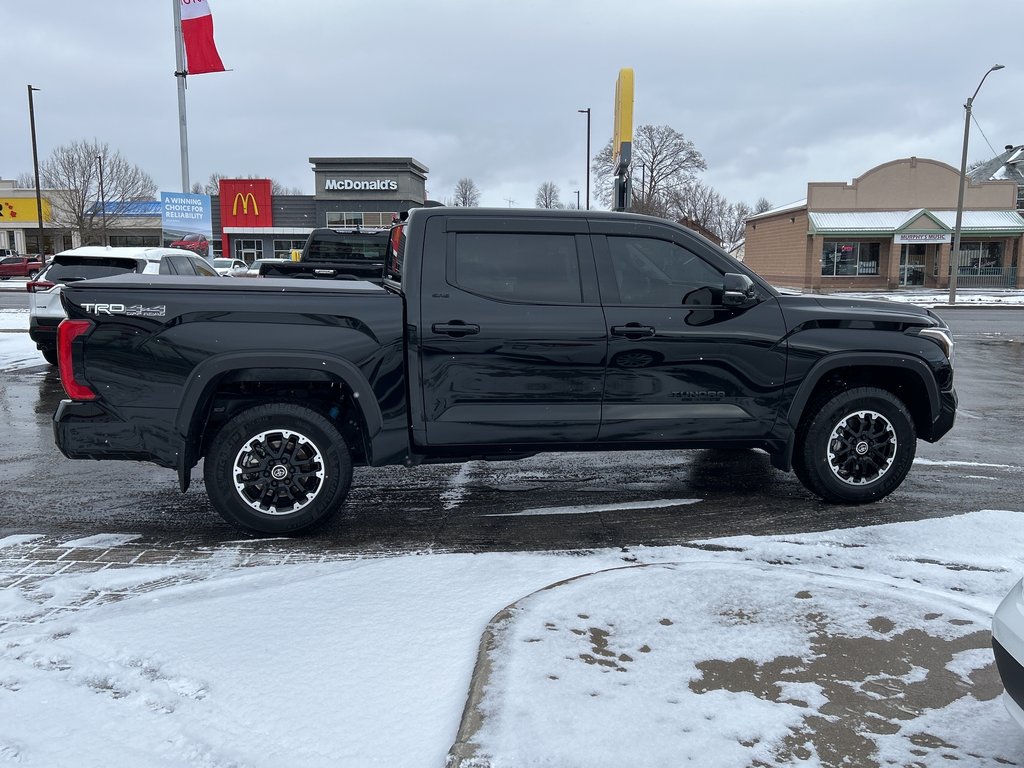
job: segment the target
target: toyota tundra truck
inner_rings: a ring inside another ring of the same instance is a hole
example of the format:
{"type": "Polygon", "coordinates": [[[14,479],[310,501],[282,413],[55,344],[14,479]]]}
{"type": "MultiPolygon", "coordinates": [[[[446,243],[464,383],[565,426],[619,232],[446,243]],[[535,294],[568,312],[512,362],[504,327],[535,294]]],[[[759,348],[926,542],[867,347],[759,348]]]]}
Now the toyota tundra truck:
{"type": "Polygon", "coordinates": [[[437,208],[414,209],[390,242],[383,282],[273,279],[245,281],[130,274],[69,283],[61,296],[68,316],[58,331],[61,380],[68,395],[53,415],[56,444],[69,459],[141,459],[176,471],[182,492],[201,458],[207,495],[218,513],[234,525],[257,534],[293,534],[319,526],[341,507],[352,483],[353,467],[514,458],[545,452],[715,448],[764,450],[776,469],[793,472],[810,492],[839,505],[875,502],[897,489],[911,468],[918,440],[938,441],[955,423],[954,341],[944,321],[927,309],[890,302],[780,293],[732,257],[690,230],[662,219],[615,212],[437,208]]]}

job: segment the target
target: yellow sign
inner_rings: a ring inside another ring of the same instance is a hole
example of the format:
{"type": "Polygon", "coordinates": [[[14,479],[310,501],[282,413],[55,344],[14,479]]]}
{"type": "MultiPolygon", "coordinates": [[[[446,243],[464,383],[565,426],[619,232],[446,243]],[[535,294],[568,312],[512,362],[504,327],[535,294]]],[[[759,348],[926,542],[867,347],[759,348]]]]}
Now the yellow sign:
{"type": "MultiPolygon", "coordinates": [[[[0,198],[0,224],[8,225],[25,223],[30,224],[38,224],[37,207],[37,202],[35,198],[22,198],[0,198]]],[[[43,220],[48,221],[52,219],[51,205],[48,199],[42,198],[43,220]]]]}
{"type": "Polygon", "coordinates": [[[253,208],[253,215],[259,216],[259,209],[254,195],[250,192],[244,194],[240,192],[235,194],[232,210],[232,216],[237,216],[237,211],[240,202],[242,206],[242,211],[244,215],[248,215],[249,211],[249,203],[253,208]]]}
{"type": "Polygon", "coordinates": [[[614,171],[618,175],[623,174],[629,165],[631,157],[631,148],[633,132],[634,73],[632,68],[622,68],[617,79],[615,96],[613,142],[612,146],[614,171]]]}

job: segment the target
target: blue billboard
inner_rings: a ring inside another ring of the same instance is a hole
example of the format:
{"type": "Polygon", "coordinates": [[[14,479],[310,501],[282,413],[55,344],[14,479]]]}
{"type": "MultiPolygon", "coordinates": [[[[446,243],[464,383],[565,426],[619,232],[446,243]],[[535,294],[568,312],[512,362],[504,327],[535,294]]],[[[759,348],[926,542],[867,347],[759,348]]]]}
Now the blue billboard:
{"type": "Polygon", "coordinates": [[[212,206],[210,196],[203,194],[160,192],[162,240],[162,246],[189,250],[209,260],[213,258],[212,206]]]}

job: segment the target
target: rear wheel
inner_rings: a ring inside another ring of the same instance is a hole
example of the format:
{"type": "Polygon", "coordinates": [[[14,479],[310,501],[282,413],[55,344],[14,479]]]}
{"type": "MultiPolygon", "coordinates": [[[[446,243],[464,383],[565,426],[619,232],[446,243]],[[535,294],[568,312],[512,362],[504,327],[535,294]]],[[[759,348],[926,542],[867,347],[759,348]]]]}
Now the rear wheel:
{"type": "Polygon", "coordinates": [[[798,433],[794,462],[794,473],[807,488],[827,501],[836,503],[859,504],[881,499],[897,488],[910,470],[916,451],[916,434],[912,418],[903,403],[888,391],[868,386],[842,392],[822,401],[808,413],[798,433]]]}
{"type": "Polygon", "coordinates": [[[213,439],[205,460],[204,477],[207,492],[217,512],[233,525],[258,534],[293,534],[308,531],[326,522],[341,506],[351,485],[352,467],[349,451],[342,435],[328,419],[312,409],[285,403],[272,403],[247,409],[226,422],[213,439]]]}
{"type": "Polygon", "coordinates": [[[50,364],[55,366],[58,365],[58,351],[54,348],[47,347],[40,349],[40,352],[46,361],[50,364]]]}

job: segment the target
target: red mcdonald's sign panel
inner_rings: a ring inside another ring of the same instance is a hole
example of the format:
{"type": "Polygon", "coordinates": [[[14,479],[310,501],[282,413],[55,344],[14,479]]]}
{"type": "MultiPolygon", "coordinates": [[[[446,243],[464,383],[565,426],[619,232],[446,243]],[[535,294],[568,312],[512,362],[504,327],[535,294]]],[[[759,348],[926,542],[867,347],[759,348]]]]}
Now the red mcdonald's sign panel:
{"type": "Polygon", "coordinates": [[[221,179],[219,183],[220,211],[222,228],[235,227],[273,227],[271,183],[270,179],[221,179]]]}

